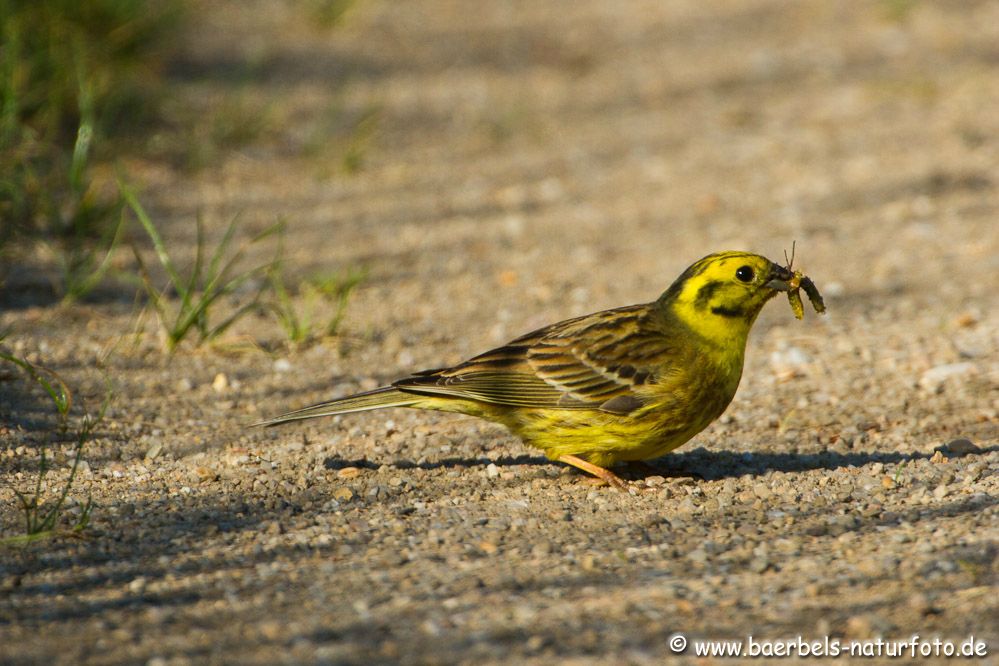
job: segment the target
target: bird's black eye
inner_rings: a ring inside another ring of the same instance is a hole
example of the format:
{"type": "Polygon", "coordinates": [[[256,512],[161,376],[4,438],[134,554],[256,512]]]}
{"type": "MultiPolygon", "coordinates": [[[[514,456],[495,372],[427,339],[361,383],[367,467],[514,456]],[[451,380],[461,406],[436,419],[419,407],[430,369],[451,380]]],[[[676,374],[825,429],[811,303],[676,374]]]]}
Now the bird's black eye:
{"type": "Polygon", "coordinates": [[[738,268],[735,275],[737,279],[743,282],[747,283],[751,282],[754,278],[754,273],[753,269],[749,266],[743,266],[738,268]]]}

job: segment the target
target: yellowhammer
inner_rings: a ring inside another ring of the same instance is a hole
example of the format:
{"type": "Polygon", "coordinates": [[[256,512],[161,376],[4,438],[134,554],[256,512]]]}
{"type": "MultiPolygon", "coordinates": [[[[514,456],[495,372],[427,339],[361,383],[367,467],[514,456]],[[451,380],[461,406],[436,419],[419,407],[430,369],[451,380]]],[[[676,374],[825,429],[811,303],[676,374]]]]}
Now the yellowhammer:
{"type": "Polygon", "coordinates": [[[518,434],[524,441],[543,450],[549,458],[578,467],[621,489],[626,483],[606,468],[617,462],[657,458],[685,443],[725,411],[741,380],[748,333],[764,305],[780,291],[787,292],[798,315],[800,285],[820,312],[821,299],[811,280],[761,256],[743,252],[723,252],[707,256],[690,266],[655,302],[599,312],[552,324],[452,367],[417,372],[390,385],[296,410],[258,424],[266,425],[386,407],[405,407],[463,413],[499,422],[518,434]]]}

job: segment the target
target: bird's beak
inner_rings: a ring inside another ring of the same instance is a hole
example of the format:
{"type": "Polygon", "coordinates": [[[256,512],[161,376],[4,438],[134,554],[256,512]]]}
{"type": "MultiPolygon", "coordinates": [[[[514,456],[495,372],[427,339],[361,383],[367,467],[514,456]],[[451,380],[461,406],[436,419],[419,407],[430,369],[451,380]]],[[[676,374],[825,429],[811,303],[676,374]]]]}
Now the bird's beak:
{"type": "Polygon", "coordinates": [[[783,266],[776,264],[772,264],[768,280],[765,286],[776,291],[790,291],[790,286],[789,282],[794,276],[791,270],[783,266]]]}

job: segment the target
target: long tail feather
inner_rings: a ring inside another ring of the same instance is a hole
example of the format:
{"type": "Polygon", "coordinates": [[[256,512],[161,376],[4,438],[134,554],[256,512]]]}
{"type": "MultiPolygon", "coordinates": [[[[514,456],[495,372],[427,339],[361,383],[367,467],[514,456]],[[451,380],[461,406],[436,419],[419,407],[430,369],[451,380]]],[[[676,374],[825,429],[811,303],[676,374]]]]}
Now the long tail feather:
{"type": "Polygon", "coordinates": [[[325,416],[336,415],[388,407],[403,407],[411,405],[419,401],[419,397],[399,390],[391,386],[387,386],[368,391],[332,400],[282,414],[276,417],[252,424],[254,426],[273,426],[289,422],[325,416]]]}

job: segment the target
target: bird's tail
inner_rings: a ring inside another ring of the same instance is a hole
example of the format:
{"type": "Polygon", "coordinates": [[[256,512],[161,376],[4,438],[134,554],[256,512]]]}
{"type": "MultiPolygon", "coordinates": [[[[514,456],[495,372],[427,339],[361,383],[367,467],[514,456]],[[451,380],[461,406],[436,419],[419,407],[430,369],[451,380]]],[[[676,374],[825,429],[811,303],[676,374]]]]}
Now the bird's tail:
{"type": "Polygon", "coordinates": [[[406,407],[420,401],[420,397],[412,394],[406,393],[392,386],[385,386],[373,390],[344,397],[320,403],[283,414],[276,417],[252,424],[254,426],[273,426],[289,422],[319,417],[371,410],[386,407],[406,407]]]}

